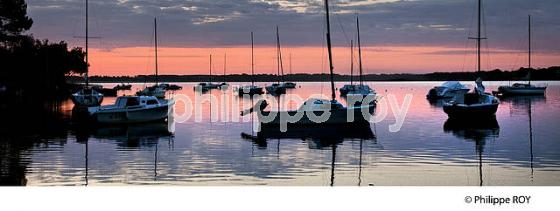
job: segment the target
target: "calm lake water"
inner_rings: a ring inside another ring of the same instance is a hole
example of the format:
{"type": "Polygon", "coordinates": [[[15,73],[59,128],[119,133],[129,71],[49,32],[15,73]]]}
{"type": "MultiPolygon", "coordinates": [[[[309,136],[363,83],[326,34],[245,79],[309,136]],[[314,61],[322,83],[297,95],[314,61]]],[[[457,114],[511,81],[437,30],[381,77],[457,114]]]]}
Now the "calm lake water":
{"type": "MultiPolygon", "coordinates": [[[[184,123],[164,124],[147,124],[124,127],[101,127],[84,130],[76,127],[70,122],[72,104],[69,100],[61,105],[61,120],[43,123],[46,129],[37,134],[33,132],[0,136],[0,184],[48,186],[148,185],[152,184],[175,185],[274,185],[323,186],[444,185],[460,186],[537,185],[560,185],[560,82],[536,82],[549,85],[546,97],[527,97],[503,98],[497,114],[497,123],[474,125],[456,125],[448,119],[441,107],[441,102],[429,102],[425,98],[428,89],[442,82],[370,82],[371,86],[383,97],[394,93],[400,106],[406,93],[413,96],[408,114],[400,131],[391,133],[388,127],[396,121],[390,108],[386,119],[370,126],[374,136],[369,138],[344,138],[328,141],[310,138],[272,138],[263,143],[242,138],[241,133],[251,134],[253,126],[250,122],[211,122],[212,116],[222,114],[209,112],[214,105],[204,102],[202,121],[197,123],[193,117],[184,123]]],[[[299,88],[289,91],[304,98],[312,94],[329,94],[329,83],[298,83],[299,88]]],[[[174,94],[183,94],[193,98],[200,94],[193,91],[194,83],[179,83],[184,89],[174,94]]],[[[488,90],[496,90],[500,82],[485,82],[488,90]]],[[[238,105],[229,113],[230,117],[238,114],[243,105],[238,105]]],[[[141,88],[144,84],[135,84],[131,92],[141,88]]],[[[220,97],[223,91],[212,91],[212,95],[220,97]]],[[[115,98],[106,98],[104,104],[113,103],[115,98]]],[[[294,103],[286,107],[298,107],[294,103]]],[[[464,82],[472,87],[473,82],[464,82]]],[[[116,84],[105,84],[110,88],[116,84]]],[[[226,94],[233,90],[231,86],[226,94]]]]}

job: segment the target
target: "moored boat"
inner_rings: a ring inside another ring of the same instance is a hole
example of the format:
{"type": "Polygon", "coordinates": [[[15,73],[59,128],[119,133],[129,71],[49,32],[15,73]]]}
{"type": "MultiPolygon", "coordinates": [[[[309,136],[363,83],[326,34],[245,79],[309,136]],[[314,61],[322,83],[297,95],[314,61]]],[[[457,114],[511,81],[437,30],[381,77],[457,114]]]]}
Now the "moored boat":
{"type": "Polygon", "coordinates": [[[101,124],[120,124],[139,123],[159,121],[165,121],[168,117],[170,108],[175,102],[171,100],[159,99],[154,96],[122,96],[118,97],[114,105],[109,105],[97,107],[92,107],[88,108],[88,111],[94,121],[101,124]]]}
{"type": "Polygon", "coordinates": [[[547,87],[545,86],[536,86],[531,83],[531,74],[532,68],[531,59],[531,17],[529,14],[528,29],[529,38],[528,45],[528,73],[527,77],[528,79],[526,83],[514,83],[513,85],[505,86],[499,86],[497,95],[498,94],[509,96],[535,95],[545,95],[547,87]]]}
{"type": "Polygon", "coordinates": [[[452,98],[459,95],[463,95],[469,92],[470,89],[465,85],[464,85],[457,81],[448,81],[439,86],[436,86],[429,90],[428,94],[426,95],[427,99],[432,100],[443,99],[448,98],[452,98]]]}

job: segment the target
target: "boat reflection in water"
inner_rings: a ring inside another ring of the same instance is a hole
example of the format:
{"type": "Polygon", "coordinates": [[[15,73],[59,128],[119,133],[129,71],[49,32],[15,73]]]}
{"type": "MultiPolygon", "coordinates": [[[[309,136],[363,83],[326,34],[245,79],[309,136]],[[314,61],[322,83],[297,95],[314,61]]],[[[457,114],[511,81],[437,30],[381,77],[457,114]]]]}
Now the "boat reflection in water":
{"type": "Polygon", "coordinates": [[[139,124],[119,125],[98,125],[94,128],[89,127],[86,125],[75,125],[73,129],[78,143],[84,144],[84,176],[85,186],[88,186],[89,162],[89,141],[90,137],[99,140],[107,140],[112,141],[121,149],[154,149],[154,165],[153,172],[155,181],[157,178],[158,152],[158,145],[161,140],[167,140],[170,147],[172,147],[174,139],[172,121],[168,122],[159,122],[139,124]]]}
{"type": "Polygon", "coordinates": [[[543,95],[521,96],[506,96],[508,95],[504,96],[500,99],[504,102],[512,104],[511,109],[510,115],[513,116],[516,114],[520,113],[523,115],[527,115],[528,119],[528,136],[530,160],[529,163],[531,171],[531,182],[534,175],[534,164],[533,141],[533,132],[532,103],[541,103],[546,104],[546,97],[543,95]]]}
{"type": "Polygon", "coordinates": [[[354,124],[350,125],[346,124],[340,125],[322,125],[324,126],[310,125],[290,128],[285,132],[281,132],[278,127],[269,127],[265,125],[261,125],[260,132],[254,135],[243,133],[240,135],[244,138],[251,141],[260,148],[266,149],[268,141],[269,140],[273,139],[278,140],[278,151],[279,153],[281,139],[300,139],[308,144],[309,149],[320,150],[331,150],[331,167],[330,186],[334,186],[336,155],[337,147],[345,141],[360,140],[359,164],[358,185],[359,187],[361,184],[361,177],[362,157],[363,141],[376,141],[376,138],[368,122],[364,124],[354,124]]]}
{"type": "Polygon", "coordinates": [[[488,140],[495,140],[499,137],[500,127],[498,122],[495,118],[491,118],[482,120],[478,119],[475,121],[468,121],[461,119],[449,118],[444,124],[443,128],[445,133],[451,133],[455,136],[465,140],[475,142],[475,149],[478,156],[479,178],[479,185],[482,186],[483,184],[483,170],[482,168],[483,160],[482,156],[484,152],[484,148],[488,140]]]}

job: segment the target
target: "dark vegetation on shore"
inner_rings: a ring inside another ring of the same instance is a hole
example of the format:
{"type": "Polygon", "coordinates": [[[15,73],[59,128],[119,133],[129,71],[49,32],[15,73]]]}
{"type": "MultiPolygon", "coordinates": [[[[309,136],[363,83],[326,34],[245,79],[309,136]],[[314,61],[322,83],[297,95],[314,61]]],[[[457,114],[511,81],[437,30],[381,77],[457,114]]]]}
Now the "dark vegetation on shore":
{"type": "Polygon", "coordinates": [[[7,1],[1,0],[0,5],[0,63],[1,67],[0,72],[0,111],[7,107],[26,107],[30,106],[45,107],[44,103],[63,98],[68,96],[69,92],[69,86],[67,85],[66,76],[74,74],[83,74],[86,69],[85,54],[81,48],[77,48],[69,49],[65,42],[52,43],[47,40],[37,40],[33,36],[26,33],[32,26],[33,20],[27,16],[27,5],[24,0],[11,0],[7,1]]]}
{"type": "MultiPolygon", "coordinates": [[[[474,81],[477,77],[477,73],[473,72],[438,72],[440,73],[416,74],[369,74],[363,76],[364,80],[369,81],[446,81],[450,80],[463,81],[474,81]]],[[[503,71],[498,69],[490,71],[483,71],[480,76],[486,81],[503,81],[526,80],[530,69],[526,68],[521,68],[515,71],[503,71]]],[[[139,83],[156,81],[153,75],[139,75],[137,76],[90,76],[90,81],[98,83],[110,83],[133,82],[139,83]]],[[[541,80],[560,80],[560,66],[538,69],[531,69],[532,80],[538,81],[541,80]]],[[[205,82],[210,80],[210,75],[160,75],[158,80],[169,82],[205,82]]],[[[291,74],[284,76],[284,80],[300,82],[329,81],[329,74],[291,74]]],[[[247,82],[251,81],[251,76],[247,74],[239,74],[237,75],[217,76],[212,76],[212,81],[217,82],[227,81],[228,82],[247,82]]],[[[265,74],[258,74],[254,76],[254,80],[258,82],[272,82],[277,81],[279,77],[275,75],[265,74]]],[[[334,76],[336,81],[350,81],[350,75],[337,75],[334,76]]],[[[67,78],[69,82],[81,82],[82,78],[75,76],[67,78]]],[[[358,76],[354,76],[354,80],[358,80],[358,76]]]]}

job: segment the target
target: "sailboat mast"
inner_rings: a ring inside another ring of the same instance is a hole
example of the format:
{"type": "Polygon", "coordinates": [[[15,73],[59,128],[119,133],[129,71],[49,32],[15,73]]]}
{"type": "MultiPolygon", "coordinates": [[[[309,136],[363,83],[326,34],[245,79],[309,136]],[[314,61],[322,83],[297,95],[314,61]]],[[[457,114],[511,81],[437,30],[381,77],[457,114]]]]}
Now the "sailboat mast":
{"type": "Polygon", "coordinates": [[[157,87],[159,81],[158,78],[158,46],[157,29],[157,20],[158,19],[154,18],[154,34],[155,52],[155,83],[157,87]]]}
{"type": "Polygon", "coordinates": [[[86,63],[85,82],[87,88],[89,85],[89,52],[88,54],[89,46],[89,26],[89,22],[88,15],[89,17],[88,11],[89,13],[88,4],[88,0],[86,0],[86,7],[85,5],[86,11],[86,24],[85,28],[86,34],[85,38],[86,42],[85,47],[86,59],[86,63]]]}
{"type": "Polygon", "coordinates": [[[209,82],[211,85],[212,81],[212,56],[210,53],[209,64],[210,64],[209,67],[210,65],[209,70],[209,75],[210,73],[209,78],[209,82]]]}
{"type": "Polygon", "coordinates": [[[333,101],[335,101],[336,96],[335,94],[334,75],[334,70],[332,58],[332,52],[331,47],[332,49],[331,41],[330,30],[330,26],[329,9],[328,0],[325,0],[326,17],[327,27],[327,35],[326,33],[328,50],[329,64],[330,75],[331,87],[331,96],[333,101]]]}
{"type": "Polygon", "coordinates": [[[532,63],[531,52],[532,54],[531,43],[531,15],[528,15],[528,57],[529,75],[529,82],[528,82],[530,85],[531,81],[532,63]]]}
{"type": "Polygon", "coordinates": [[[251,85],[254,86],[254,47],[253,32],[251,32],[251,85]]]}
{"type": "Polygon", "coordinates": [[[360,85],[363,85],[363,77],[362,62],[361,47],[360,30],[359,21],[359,17],[357,16],[356,15],[357,19],[357,25],[358,41],[358,45],[359,63],[359,68],[360,78],[359,76],[360,81],[360,85]]]}
{"type": "Polygon", "coordinates": [[[353,85],[353,77],[354,61],[354,51],[353,40],[351,40],[351,46],[350,44],[351,54],[351,67],[350,84],[353,85]]]}
{"type": "Polygon", "coordinates": [[[276,29],[277,41],[277,53],[278,67],[278,71],[279,79],[278,83],[283,82],[284,80],[283,64],[282,60],[281,47],[279,35],[279,29],[277,25],[276,29]]]}
{"type": "Polygon", "coordinates": [[[227,61],[227,53],[224,53],[224,84],[226,81],[226,75],[227,61]]]}
{"type": "Polygon", "coordinates": [[[478,64],[477,73],[479,73],[480,75],[481,67],[481,28],[481,14],[482,0],[478,0],[478,21],[477,40],[477,60],[478,64]]]}

